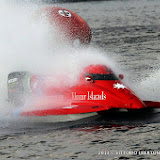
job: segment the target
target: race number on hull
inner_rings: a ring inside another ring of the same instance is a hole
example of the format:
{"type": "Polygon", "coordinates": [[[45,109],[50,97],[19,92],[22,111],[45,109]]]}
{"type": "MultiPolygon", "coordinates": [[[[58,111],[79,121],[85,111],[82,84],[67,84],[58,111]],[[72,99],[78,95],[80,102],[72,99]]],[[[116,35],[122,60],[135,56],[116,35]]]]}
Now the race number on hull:
{"type": "Polygon", "coordinates": [[[62,16],[67,17],[71,17],[71,13],[65,10],[59,10],[58,13],[62,16]]]}

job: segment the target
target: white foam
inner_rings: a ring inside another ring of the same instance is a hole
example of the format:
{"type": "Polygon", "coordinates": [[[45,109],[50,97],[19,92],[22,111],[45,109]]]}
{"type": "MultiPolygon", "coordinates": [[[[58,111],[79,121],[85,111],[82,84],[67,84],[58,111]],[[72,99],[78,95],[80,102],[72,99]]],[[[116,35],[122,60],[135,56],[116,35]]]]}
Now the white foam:
{"type": "Polygon", "coordinates": [[[77,49],[73,48],[58,38],[58,34],[49,24],[45,19],[39,20],[35,19],[39,7],[33,5],[33,6],[28,5],[28,6],[23,5],[23,6],[12,4],[8,4],[5,0],[1,0],[0,3],[0,54],[1,52],[0,62],[0,114],[3,118],[10,113],[12,106],[6,102],[7,96],[7,77],[10,72],[17,71],[28,71],[40,74],[54,74],[55,78],[55,83],[59,84],[58,78],[55,76],[61,74],[62,75],[67,73],[69,76],[69,81],[65,80],[68,85],[72,85],[76,80],[77,76],[83,67],[92,64],[108,64],[114,67],[113,63],[109,59],[103,51],[94,47],[82,48],[77,49]]]}
{"type": "Polygon", "coordinates": [[[156,101],[160,101],[160,80],[159,82],[160,76],[160,69],[159,71],[153,72],[148,78],[144,79],[136,85],[134,89],[135,91],[141,99],[145,100],[156,101]]]}

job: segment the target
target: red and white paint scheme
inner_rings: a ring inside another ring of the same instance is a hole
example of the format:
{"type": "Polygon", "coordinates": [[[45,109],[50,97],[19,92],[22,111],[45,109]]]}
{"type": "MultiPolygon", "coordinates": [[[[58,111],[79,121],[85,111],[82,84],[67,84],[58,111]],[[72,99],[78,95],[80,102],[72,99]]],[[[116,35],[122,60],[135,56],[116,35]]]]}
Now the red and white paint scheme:
{"type": "Polygon", "coordinates": [[[90,43],[91,39],[91,30],[86,21],[81,17],[72,11],[70,11],[70,10],[58,7],[48,7],[46,8],[41,10],[41,14],[45,15],[49,21],[51,25],[52,25],[58,29],[59,33],[59,35],[61,34],[72,44],[77,47],[78,46],[79,48],[79,45],[87,45],[90,43]]]}
{"type": "MultiPolygon", "coordinates": [[[[79,116],[86,117],[88,112],[90,116],[98,113],[102,113],[113,108],[118,109],[137,110],[145,108],[150,107],[160,108],[160,102],[143,101],[137,97],[137,96],[131,89],[124,85],[121,81],[113,72],[110,68],[105,65],[92,65],[85,67],[79,76],[78,80],[76,84],[70,87],[65,86],[61,85],[61,87],[55,86],[44,79],[48,77],[44,77],[40,80],[36,75],[31,76],[30,82],[30,86],[32,91],[32,95],[30,96],[29,103],[25,103],[27,104],[18,111],[21,116],[34,117],[39,116],[45,117],[49,116],[66,115],[75,115],[79,116]]],[[[65,80],[65,76],[62,78],[65,80]]],[[[119,76],[122,77],[122,75],[119,76]]]]}

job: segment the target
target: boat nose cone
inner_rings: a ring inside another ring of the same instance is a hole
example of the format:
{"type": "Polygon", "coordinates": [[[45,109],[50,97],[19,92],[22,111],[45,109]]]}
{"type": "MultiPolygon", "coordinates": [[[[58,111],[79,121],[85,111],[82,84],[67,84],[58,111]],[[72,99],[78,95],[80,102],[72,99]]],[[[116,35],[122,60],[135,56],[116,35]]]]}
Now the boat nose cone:
{"type": "Polygon", "coordinates": [[[143,101],[142,101],[137,97],[134,95],[134,97],[130,98],[131,102],[130,100],[130,108],[133,109],[139,109],[147,107],[146,106],[143,101]]]}
{"type": "Polygon", "coordinates": [[[145,108],[145,104],[141,103],[143,102],[137,103],[133,103],[135,102],[131,103],[130,104],[130,108],[133,109],[138,109],[145,108]]]}
{"type": "Polygon", "coordinates": [[[120,103],[121,103],[120,107],[128,109],[138,109],[145,108],[145,105],[138,97],[131,89],[127,87],[123,84],[119,82],[120,83],[114,83],[113,86],[114,91],[115,95],[115,96],[119,102],[120,103]]]}

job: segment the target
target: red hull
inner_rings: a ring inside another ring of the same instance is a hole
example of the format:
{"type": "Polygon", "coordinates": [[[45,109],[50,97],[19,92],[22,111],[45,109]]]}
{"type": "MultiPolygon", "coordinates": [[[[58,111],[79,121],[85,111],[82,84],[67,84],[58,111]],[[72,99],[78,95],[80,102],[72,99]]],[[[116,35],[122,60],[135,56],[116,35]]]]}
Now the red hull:
{"type": "Polygon", "coordinates": [[[79,77],[79,80],[75,86],[69,87],[55,86],[47,81],[39,81],[37,77],[33,76],[31,83],[34,98],[29,98],[29,104],[26,103],[25,106],[21,109],[20,114],[24,116],[40,116],[59,115],[78,114],[94,112],[105,111],[113,108],[122,109],[141,109],[145,108],[149,106],[159,108],[160,104],[159,102],[152,102],[146,101],[144,102],[137,97],[133,91],[124,85],[114,74],[111,69],[106,66],[102,65],[92,65],[85,68],[79,77]],[[37,87],[33,87],[34,83],[42,85],[38,89],[38,93],[40,89],[42,94],[40,97],[37,93],[37,87]]]}

